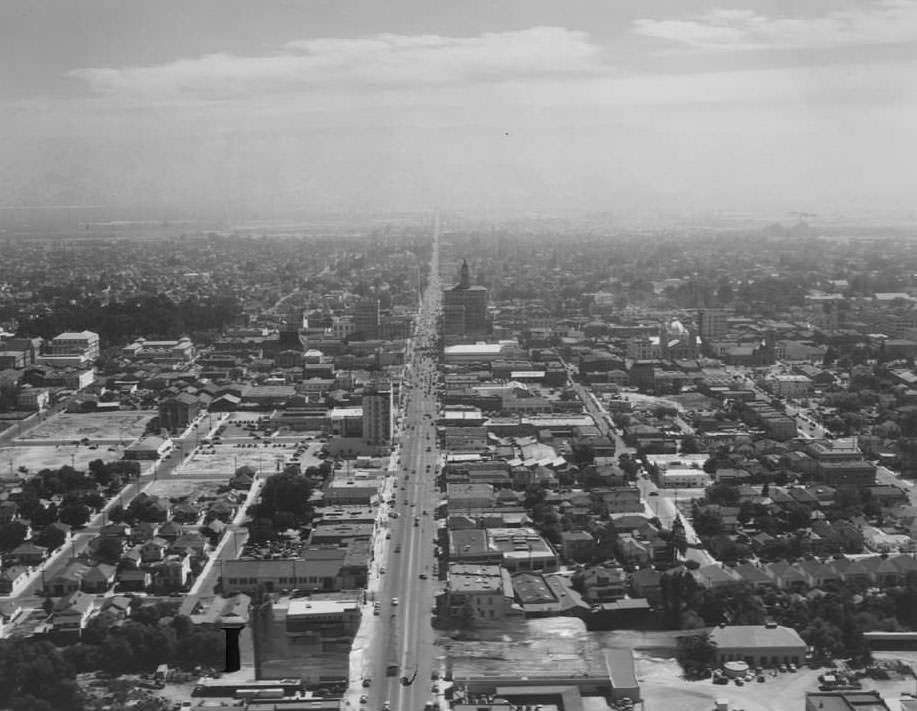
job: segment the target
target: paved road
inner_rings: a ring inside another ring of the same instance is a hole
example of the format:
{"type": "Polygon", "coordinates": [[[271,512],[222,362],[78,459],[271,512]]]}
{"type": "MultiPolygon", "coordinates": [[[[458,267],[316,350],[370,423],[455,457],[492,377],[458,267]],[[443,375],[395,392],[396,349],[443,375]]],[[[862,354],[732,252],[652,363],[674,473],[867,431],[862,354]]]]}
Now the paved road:
{"type": "Polygon", "coordinates": [[[440,458],[435,429],[438,407],[436,399],[436,363],[429,349],[435,338],[440,295],[438,276],[438,237],[434,234],[434,247],[428,288],[421,305],[408,373],[405,378],[405,410],[401,431],[400,465],[397,470],[393,494],[396,502],[389,510],[398,518],[390,518],[387,531],[390,535],[376,564],[382,572],[378,594],[379,613],[366,649],[362,674],[372,682],[366,691],[367,701],[364,707],[372,711],[379,711],[387,706],[394,711],[413,709],[420,711],[433,695],[431,677],[436,662],[431,619],[437,583],[434,567],[436,524],[433,515],[439,496],[434,482],[440,458]]]}

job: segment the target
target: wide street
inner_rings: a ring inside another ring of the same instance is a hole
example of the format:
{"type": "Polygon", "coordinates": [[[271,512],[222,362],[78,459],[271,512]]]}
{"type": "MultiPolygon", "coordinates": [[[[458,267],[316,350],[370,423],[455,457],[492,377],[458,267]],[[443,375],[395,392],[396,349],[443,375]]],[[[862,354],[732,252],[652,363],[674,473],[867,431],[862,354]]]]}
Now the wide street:
{"type": "Polygon", "coordinates": [[[401,426],[400,457],[387,508],[387,526],[378,530],[377,535],[385,535],[382,555],[377,558],[372,574],[378,577],[373,624],[363,659],[362,678],[370,680],[370,686],[364,690],[367,699],[364,708],[379,711],[387,705],[394,711],[421,709],[433,696],[431,675],[434,670],[434,633],[431,623],[437,580],[434,568],[436,529],[434,512],[440,496],[434,483],[440,460],[435,426],[438,410],[436,390],[438,377],[436,361],[429,350],[435,347],[440,290],[438,278],[438,243],[435,236],[429,284],[423,298],[403,388],[404,411],[401,426]]]}

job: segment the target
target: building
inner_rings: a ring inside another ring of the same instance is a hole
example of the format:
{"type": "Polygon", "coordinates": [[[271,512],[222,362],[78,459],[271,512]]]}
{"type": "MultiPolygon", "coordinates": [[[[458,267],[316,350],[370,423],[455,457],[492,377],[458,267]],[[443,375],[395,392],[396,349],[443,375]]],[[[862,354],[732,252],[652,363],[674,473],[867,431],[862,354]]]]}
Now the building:
{"type": "Polygon", "coordinates": [[[366,298],[357,303],[354,309],[354,316],[353,321],[354,327],[352,335],[356,338],[362,340],[374,340],[379,338],[380,325],[381,321],[380,301],[376,298],[366,298]]]}
{"type": "Polygon", "coordinates": [[[706,308],[698,310],[698,329],[700,337],[704,340],[721,338],[725,336],[728,330],[727,313],[724,309],[706,308]]]}
{"type": "Polygon", "coordinates": [[[311,546],[306,548],[296,557],[278,559],[244,558],[224,561],[221,565],[221,577],[224,594],[255,591],[261,585],[268,592],[297,588],[309,592],[328,592],[366,587],[369,556],[369,546],[366,542],[351,541],[348,546],[311,546]]]}
{"type": "Polygon", "coordinates": [[[194,360],[196,353],[194,345],[190,338],[185,337],[174,340],[153,341],[139,338],[131,344],[121,349],[122,355],[132,360],[139,361],[146,361],[162,365],[178,365],[188,363],[194,360]]]}
{"type": "Polygon", "coordinates": [[[451,511],[470,509],[488,508],[495,505],[494,489],[493,485],[485,483],[449,483],[447,487],[447,498],[451,511]]]}
{"type": "Polygon", "coordinates": [[[286,635],[290,637],[319,636],[324,640],[336,638],[351,639],[359,628],[361,617],[360,602],[356,599],[343,600],[291,599],[286,609],[285,618],[286,635]]]}
{"type": "Polygon", "coordinates": [[[156,461],[169,452],[173,446],[171,439],[153,436],[149,436],[139,440],[127,447],[124,451],[123,459],[156,461]]]}
{"type": "Polygon", "coordinates": [[[791,628],[780,626],[775,623],[768,623],[764,625],[748,625],[720,626],[713,629],[710,634],[710,640],[716,646],[719,664],[738,660],[747,662],[750,666],[773,666],[783,663],[799,664],[805,659],[806,645],[797,632],[791,628]]]}
{"type": "Polygon", "coordinates": [[[177,431],[187,426],[197,415],[202,407],[199,398],[187,393],[181,393],[174,397],[163,400],[159,405],[159,411],[160,427],[169,431],[177,431]]]}
{"type": "Polygon", "coordinates": [[[469,619],[474,622],[502,619],[511,611],[514,595],[512,583],[509,572],[497,565],[473,565],[451,564],[449,570],[444,598],[447,614],[454,619],[469,619]]]}
{"type": "Polygon", "coordinates": [[[94,609],[94,596],[77,590],[58,601],[54,606],[52,621],[54,630],[58,632],[80,633],[85,627],[94,609]]]}
{"type": "Polygon", "coordinates": [[[804,375],[790,374],[778,374],[764,378],[763,383],[763,387],[774,395],[783,397],[796,398],[804,398],[809,396],[813,388],[813,381],[808,377],[804,375]]]}
{"type": "MultiPolygon", "coordinates": [[[[890,707],[885,702],[877,690],[869,690],[867,691],[823,691],[806,693],[805,711],[888,711],[890,707]]],[[[902,699],[899,706],[904,711],[911,711],[916,707],[909,705],[912,701],[902,699]]]]}
{"type": "Polygon", "coordinates": [[[385,482],[385,473],[380,470],[357,470],[353,471],[341,470],[336,472],[325,488],[323,502],[328,505],[348,505],[369,506],[375,503],[385,482]]]}
{"type": "Polygon", "coordinates": [[[485,336],[489,331],[489,325],[487,312],[488,304],[488,290],[484,287],[471,285],[469,270],[467,262],[463,261],[459,275],[459,283],[453,287],[443,292],[443,335],[448,336],[485,336]]]}
{"type": "Polygon", "coordinates": [[[22,387],[17,396],[17,407],[23,410],[36,411],[44,410],[48,406],[50,398],[49,391],[43,388],[37,388],[27,385],[22,387]]]}
{"type": "Polygon", "coordinates": [[[585,531],[565,531],[561,533],[561,553],[565,561],[569,563],[584,563],[591,560],[595,551],[595,539],[591,534],[585,531]]]}
{"type": "Polygon", "coordinates": [[[57,356],[70,356],[77,355],[88,361],[98,359],[100,351],[100,339],[97,333],[86,330],[79,332],[63,332],[51,340],[51,354],[57,356]]]}
{"type": "Polygon", "coordinates": [[[363,409],[363,439],[365,444],[372,446],[387,446],[391,444],[393,436],[394,418],[393,393],[390,387],[372,389],[364,393],[362,405],[363,409]]]}

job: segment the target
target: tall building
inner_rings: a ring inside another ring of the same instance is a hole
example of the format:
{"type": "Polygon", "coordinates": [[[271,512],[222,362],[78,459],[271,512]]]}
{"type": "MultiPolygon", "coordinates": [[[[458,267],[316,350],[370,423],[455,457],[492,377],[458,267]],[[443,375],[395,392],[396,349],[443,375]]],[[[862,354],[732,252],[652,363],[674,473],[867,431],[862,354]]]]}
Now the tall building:
{"type": "Polygon", "coordinates": [[[379,299],[373,298],[367,298],[362,300],[355,306],[354,313],[354,335],[358,338],[365,340],[372,340],[378,338],[381,318],[379,299]]]}
{"type": "Polygon", "coordinates": [[[376,387],[364,393],[362,402],[363,410],[363,439],[366,444],[377,446],[387,446],[392,443],[394,418],[393,393],[391,387],[376,387]]]}
{"type": "Polygon", "coordinates": [[[81,355],[87,360],[93,360],[99,357],[100,351],[100,339],[98,334],[90,331],[86,330],[79,332],[64,332],[55,337],[51,343],[51,351],[53,355],[81,355]]]}
{"type": "Polygon", "coordinates": [[[724,309],[706,308],[698,310],[698,328],[699,334],[702,339],[717,339],[727,334],[727,314],[724,309]]]}
{"type": "Polygon", "coordinates": [[[485,336],[489,331],[489,326],[487,314],[488,298],[488,291],[485,287],[471,285],[469,270],[467,262],[463,260],[458,284],[443,292],[443,331],[445,336],[485,336]]]}

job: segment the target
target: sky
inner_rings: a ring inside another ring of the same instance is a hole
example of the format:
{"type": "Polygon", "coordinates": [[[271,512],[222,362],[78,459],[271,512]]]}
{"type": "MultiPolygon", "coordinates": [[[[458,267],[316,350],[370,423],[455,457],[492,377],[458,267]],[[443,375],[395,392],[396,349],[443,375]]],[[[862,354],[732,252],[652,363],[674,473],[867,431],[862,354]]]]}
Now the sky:
{"type": "Polygon", "coordinates": [[[755,213],[882,211],[910,213],[917,187],[917,0],[448,0],[1,0],[0,19],[0,207],[92,206],[225,213],[229,218],[274,217],[301,211],[508,210],[700,211],[755,213]]]}

